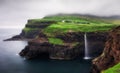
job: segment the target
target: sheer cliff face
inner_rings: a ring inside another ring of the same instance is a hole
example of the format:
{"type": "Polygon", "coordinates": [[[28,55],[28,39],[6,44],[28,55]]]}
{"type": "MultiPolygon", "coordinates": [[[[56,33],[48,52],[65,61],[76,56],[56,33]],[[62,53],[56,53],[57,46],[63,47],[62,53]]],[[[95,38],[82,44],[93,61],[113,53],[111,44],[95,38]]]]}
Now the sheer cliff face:
{"type": "Polygon", "coordinates": [[[120,26],[114,29],[110,32],[107,40],[105,46],[104,50],[101,56],[100,56],[93,60],[93,62],[92,73],[100,73],[100,71],[104,70],[118,63],[119,61],[120,63],[120,26]]]}
{"type": "MultiPolygon", "coordinates": [[[[79,58],[84,56],[84,33],[78,32],[80,33],[76,32],[69,32],[64,35],[60,35],[56,37],[64,41],[63,44],[64,45],[59,45],[50,43],[49,41],[49,37],[47,37],[44,33],[40,32],[39,31],[39,36],[35,39],[32,40],[28,42],[28,44],[20,53],[20,55],[28,59],[39,58],[44,57],[44,58],[46,57],[52,59],[58,59],[62,60],[60,59],[67,60],[72,59],[79,58]],[[78,43],[75,43],[76,42],[78,43]]],[[[99,56],[101,54],[103,50],[104,44],[106,38],[105,35],[106,37],[105,33],[86,33],[89,35],[87,36],[90,42],[91,42],[90,45],[91,45],[90,48],[94,48],[90,50],[98,49],[99,50],[92,51],[90,54],[92,55],[93,53],[93,57],[96,52],[99,56]],[[97,49],[96,47],[97,45],[97,49]],[[99,49],[98,47],[99,45],[99,49]],[[96,38],[97,37],[99,38],[96,38]]]]}

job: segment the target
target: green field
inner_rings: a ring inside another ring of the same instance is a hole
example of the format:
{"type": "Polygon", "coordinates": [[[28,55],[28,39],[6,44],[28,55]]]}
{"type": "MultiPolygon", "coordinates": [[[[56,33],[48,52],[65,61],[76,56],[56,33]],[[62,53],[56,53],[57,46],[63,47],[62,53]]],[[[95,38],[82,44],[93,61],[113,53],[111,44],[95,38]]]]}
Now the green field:
{"type": "Polygon", "coordinates": [[[104,71],[101,72],[103,73],[120,73],[120,63],[104,71]]]}
{"type": "Polygon", "coordinates": [[[49,37],[49,42],[54,43],[52,44],[57,44],[61,45],[63,44],[62,40],[55,38],[55,37],[59,35],[63,35],[67,33],[68,32],[106,32],[120,25],[119,22],[119,20],[113,20],[103,19],[97,18],[93,18],[82,16],[66,15],[57,15],[53,16],[47,16],[41,19],[32,19],[28,20],[28,22],[26,26],[27,27],[22,30],[24,31],[26,35],[29,34],[31,34],[31,32],[41,31],[38,29],[42,29],[42,32],[47,35],[48,39],[49,37]],[[46,26],[46,27],[42,28],[39,27],[44,26],[44,24],[46,25],[47,23],[50,24],[46,26]],[[56,42],[56,43],[54,42],[55,40],[56,42]],[[114,24],[115,23],[117,24],[114,24]]]}
{"type": "Polygon", "coordinates": [[[42,22],[52,22],[52,21],[56,23],[51,24],[47,27],[44,29],[43,28],[44,33],[48,34],[49,35],[53,35],[63,33],[65,33],[69,31],[76,32],[103,32],[108,31],[114,28],[115,27],[119,26],[120,24],[119,25],[120,20],[119,19],[115,20],[107,19],[93,18],[82,16],[66,15],[60,15],[62,16],[58,15],[54,15],[56,16],[47,16],[41,19],[30,19],[27,24],[27,26],[33,25],[31,26],[36,26],[35,28],[30,27],[26,27],[24,30],[28,32],[29,31],[33,29],[34,31],[34,29],[38,29],[38,27],[37,26],[42,25],[42,22]]]}
{"type": "Polygon", "coordinates": [[[49,42],[52,44],[59,45],[63,45],[63,43],[64,45],[63,40],[56,38],[48,38],[49,42]]]}
{"type": "Polygon", "coordinates": [[[50,36],[57,35],[58,34],[62,34],[70,31],[71,32],[105,32],[110,30],[120,25],[114,24],[100,23],[99,24],[93,23],[87,24],[73,23],[65,23],[67,22],[62,23],[64,22],[60,22],[56,24],[53,24],[44,29],[44,33],[50,36]]]}

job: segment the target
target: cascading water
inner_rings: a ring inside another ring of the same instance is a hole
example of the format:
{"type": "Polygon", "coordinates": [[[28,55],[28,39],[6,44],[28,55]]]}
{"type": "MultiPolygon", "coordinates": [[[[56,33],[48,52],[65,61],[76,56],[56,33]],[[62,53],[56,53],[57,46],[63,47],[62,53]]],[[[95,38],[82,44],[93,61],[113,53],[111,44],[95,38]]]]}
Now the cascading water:
{"type": "Polygon", "coordinates": [[[84,37],[85,49],[85,54],[84,59],[91,59],[89,55],[89,50],[88,45],[87,36],[85,32],[84,37]]]}

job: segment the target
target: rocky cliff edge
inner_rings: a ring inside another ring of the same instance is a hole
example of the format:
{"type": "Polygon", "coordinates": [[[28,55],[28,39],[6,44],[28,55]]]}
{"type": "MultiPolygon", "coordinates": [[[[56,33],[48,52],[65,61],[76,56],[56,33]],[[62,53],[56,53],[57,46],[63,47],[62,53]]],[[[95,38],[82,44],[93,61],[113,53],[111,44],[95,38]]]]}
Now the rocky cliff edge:
{"type": "Polygon", "coordinates": [[[98,57],[94,59],[92,63],[93,63],[92,69],[91,73],[100,73],[101,71],[109,68],[120,62],[120,26],[116,28],[111,31],[110,31],[109,35],[107,39],[107,42],[106,42],[104,50],[102,54],[98,57]]]}

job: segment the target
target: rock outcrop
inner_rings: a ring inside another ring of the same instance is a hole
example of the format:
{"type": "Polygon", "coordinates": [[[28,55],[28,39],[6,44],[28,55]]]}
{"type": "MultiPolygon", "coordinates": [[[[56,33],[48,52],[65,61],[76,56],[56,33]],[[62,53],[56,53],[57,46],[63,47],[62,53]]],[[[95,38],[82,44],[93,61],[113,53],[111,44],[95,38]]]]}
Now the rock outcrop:
{"type": "Polygon", "coordinates": [[[25,27],[19,35],[16,35],[8,39],[3,40],[5,41],[9,41],[13,40],[11,41],[16,40],[28,40],[26,41],[36,38],[36,36],[38,36],[40,31],[45,28],[51,24],[56,23],[56,21],[39,21],[41,20],[36,21],[33,19],[29,20],[28,19],[27,25],[26,23],[25,27]]]}
{"type": "Polygon", "coordinates": [[[100,73],[101,71],[109,68],[120,62],[120,26],[116,28],[111,31],[110,32],[106,42],[104,50],[102,54],[98,57],[94,59],[92,63],[93,63],[93,64],[92,68],[91,73],[100,73]]]}
{"type": "MultiPolygon", "coordinates": [[[[41,32],[40,31],[38,38],[37,38],[33,40],[28,42],[28,44],[20,53],[20,55],[28,59],[39,58],[37,57],[41,58],[45,58],[46,56],[46,58],[63,60],[67,60],[72,59],[79,58],[84,56],[84,33],[78,32],[69,32],[64,35],[60,35],[55,37],[61,39],[64,41],[64,45],[60,45],[52,44],[48,41],[48,37],[44,34],[41,32]],[[74,44],[74,42],[77,42],[77,44],[74,44]]],[[[88,40],[92,43],[88,43],[92,46],[90,46],[91,50],[93,50],[95,51],[91,51],[91,56],[95,56],[97,53],[97,56],[101,54],[103,50],[104,45],[106,37],[104,37],[108,34],[104,33],[87,33],[88,37],[88,40]],[[99,49],[100,50],[94,50],[95,49],[99,49]],[[97,45],[97,48],[96,47],[97,45]]]]}
{"type": "Polygon", "coordinates": [[[20,55],[28,59],[36,58],[37,56],[37,58],[40,57],[41,58],[42,57],[43,58],[48,57],[46,58],[57,59],[71,59],[75,57],[79,54],[79,47],[74,47],[70,45],[58,45],[50,44],[48,41],[47,37],[42,33],[40,33],[39,38],[33,40],[28,43],[28,46],[24,47],[26,48],[24,49],[20,52],[20,55]]]}

